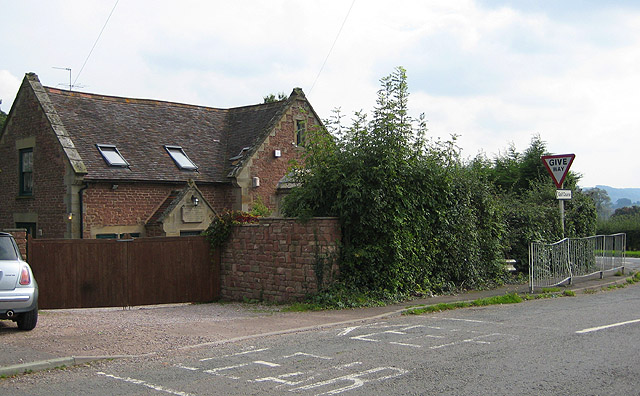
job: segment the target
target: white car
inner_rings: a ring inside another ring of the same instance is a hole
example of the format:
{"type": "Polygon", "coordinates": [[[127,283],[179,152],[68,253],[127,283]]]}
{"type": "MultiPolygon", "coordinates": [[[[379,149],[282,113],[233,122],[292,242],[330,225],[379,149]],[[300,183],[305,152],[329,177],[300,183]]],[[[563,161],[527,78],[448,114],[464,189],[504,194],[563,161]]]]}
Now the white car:
{"type": "Polygon", "coordinates": [[[11,234],[0,232],[0,319],[11,320],[17,323],[19,329],[24,330],[32,330],[36,325],[38,317],[38,310],[37,306],[38,294],[38,287],[30,267],[22,258],[16,242],[11,234]]]}

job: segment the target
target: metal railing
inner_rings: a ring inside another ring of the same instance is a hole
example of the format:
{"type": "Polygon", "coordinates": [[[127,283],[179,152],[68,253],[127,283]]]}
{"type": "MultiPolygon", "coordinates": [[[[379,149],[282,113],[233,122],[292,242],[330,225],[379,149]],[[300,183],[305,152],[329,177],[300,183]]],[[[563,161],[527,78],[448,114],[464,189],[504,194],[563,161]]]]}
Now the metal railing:
{"type": "Polygon", "coordinates": [[[529,252],[530,291],[534,292],[534,288],[558,286],[564,283],[571,284],[575,278],[591,276],[598,273],[602,279],[605,271],[616,270],[624,270],[625,265],[626,233],[610,235],[601,235],[584,238],[566,238],[558,242],[549,244],[538,242],[531,242],[529,252]]]}

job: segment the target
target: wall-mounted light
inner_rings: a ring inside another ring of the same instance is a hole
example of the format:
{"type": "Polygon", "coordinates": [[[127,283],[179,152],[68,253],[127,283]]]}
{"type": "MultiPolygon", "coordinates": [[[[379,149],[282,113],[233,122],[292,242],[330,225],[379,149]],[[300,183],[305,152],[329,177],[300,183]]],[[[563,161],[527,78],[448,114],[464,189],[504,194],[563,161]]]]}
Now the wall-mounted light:
{"type": "Polygon", "coordinates": [[[281,150],[276,149],[275,151],[274,149],[274,157],[277,158],[281,157],[281,150]]]}
{"type": "Polygon", "coordinates": [[[69,212],[71,213],[68,213],[67,217],[69,221],[70,219],[70,222],[73,218],[73,213],[69,212]]]}
{"type": "Polygon", "coordinates": [[[258,177],[253,177],[252,180],[252,187],[259,187],[260,185],[260,178],[258,177]]]}
{"type": "Polygon", "coordinates": [[[192,195],[191,200],[191,201],[193,205],[194,206],[198,206],[199,202],[198,198],[194,195],[192,195]]]}

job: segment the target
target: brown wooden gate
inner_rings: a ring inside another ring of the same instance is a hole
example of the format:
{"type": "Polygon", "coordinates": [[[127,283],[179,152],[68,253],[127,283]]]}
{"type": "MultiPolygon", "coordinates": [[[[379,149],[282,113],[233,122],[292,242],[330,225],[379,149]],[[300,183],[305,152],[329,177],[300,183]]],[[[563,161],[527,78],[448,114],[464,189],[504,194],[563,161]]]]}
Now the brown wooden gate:
{"type": "Polygon", "coordinates": [[[133,240],[82,240],[30,239],[28,246],[28,260],[39,286],[39,308],[76,308],[142,305],[187,302],[210,302],[220,297],[219,277],[220,256],[218,250],[211,256],[208,242],[201,236],[187,237],[140,238],[133,240]]]}

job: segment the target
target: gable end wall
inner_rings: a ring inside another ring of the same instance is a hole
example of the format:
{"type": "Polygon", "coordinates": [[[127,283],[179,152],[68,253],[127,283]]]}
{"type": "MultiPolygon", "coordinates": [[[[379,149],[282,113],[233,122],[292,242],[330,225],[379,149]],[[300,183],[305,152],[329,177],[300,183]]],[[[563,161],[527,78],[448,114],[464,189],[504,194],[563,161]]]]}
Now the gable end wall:
{"type": "Polygon", "coordinates": [[[71,226],[66,215],[68,208],[67,189],[64,179],[68,162],[56,137],[32,90],[23,84],[11,111],[8,123],[0,140],[0,187],[0,228],[15,228],[15,222],[36,222],[37,230],[43,230],[42,234],[38,233],[35,237],[56,238],[64,238],[70,231],[71,226]],[[19,160],[18,147],[25,148],[33,143],[34,160],[33,169],[33,197],[19,197],[19,160]]]}
{"type": "Polygon", "coordinates": [[[308,129],[321,124],[314,116],[306,100],[296,100],[284,114],[273,130],[253,155],[237,178],[238,186],[242,189],[241,206],[235,208],[250,211],[258,199],[271,210],[273,215],[279,215],[277,185],[281,178],[287,174],[292,160],[300,161],[303,148],[296,146],[295,141],[296,132],[295,128],[296,120],[305,120],[308,129]],[[252,187],[253,177],[259,177],[259,187],[252,187]],[[281,157],[276,158],[274,154],[276,149],[281,151],[281,157]]]}

